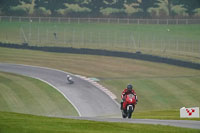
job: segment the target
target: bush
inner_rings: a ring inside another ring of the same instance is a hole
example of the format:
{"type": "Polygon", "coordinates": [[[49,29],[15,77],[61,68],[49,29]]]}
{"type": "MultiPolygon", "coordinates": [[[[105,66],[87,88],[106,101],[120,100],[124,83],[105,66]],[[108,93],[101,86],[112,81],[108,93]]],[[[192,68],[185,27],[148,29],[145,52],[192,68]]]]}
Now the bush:
{"type": "Polygon", "coordinates": [[[46,9],[47,8],[41,7],[37,9],[35,9],[34,14],[37,16],[50,16],[51,15],[51,11],[46,9]]]}
{"type": "Polygon", "coordinates": [[[23,7],[17,7],[19,6],[10,8],[10,11],[9,9],[7,14],[9,15],[18,16],[24,16],[28,15],[29,11],[27,8],[23,7]]]}

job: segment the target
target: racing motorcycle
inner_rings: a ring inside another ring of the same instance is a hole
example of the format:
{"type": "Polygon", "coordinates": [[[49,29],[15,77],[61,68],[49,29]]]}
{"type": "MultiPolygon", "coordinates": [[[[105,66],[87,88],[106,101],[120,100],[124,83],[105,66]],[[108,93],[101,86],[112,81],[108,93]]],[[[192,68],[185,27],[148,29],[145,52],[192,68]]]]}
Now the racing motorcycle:
{"type": "Polygon", "coordinates": [[[137,99],[136,101],[137,97],[137,96],[133,94],[129,94],[125,96],[123,104],[122,115],[123,118],[127,118],[125,117],[131,118],[133,112],[136,104],[137,104],[137,99]]]}
{"type": "Polygon", "coordinates": [[[73,81],[71,76],[67,75],[67,80],[69,84],[73,84],[75,82],[73,81]]]}

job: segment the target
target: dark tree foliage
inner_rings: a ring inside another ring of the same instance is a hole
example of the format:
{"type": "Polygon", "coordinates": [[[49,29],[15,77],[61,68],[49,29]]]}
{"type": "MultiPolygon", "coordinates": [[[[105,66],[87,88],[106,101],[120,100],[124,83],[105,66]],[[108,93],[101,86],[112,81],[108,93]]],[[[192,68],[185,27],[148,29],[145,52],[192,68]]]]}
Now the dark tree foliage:
{"type": "Polygon", "coordinates": [[[101,15],[100,10],[101,8],[105,6],[105,3],[101,0],[88,0],[86,1],[82,1],[80,4],[81,7],[86,7],[90,9],[91,11],[92,16],[97,16],[101,15]]]}
{"type": "MultiPolygon", "coordinates": [[[[34,0],[35,4],[35,8],[36,10],[40,8],[40,7],[44,7],[46,9],[51,11],[51,16],[56,16],[58,11],[56,10],[68,8],[64,5],[67,3],[68,4],[77,4],[81,7],[90,9],[90,12],[71,12],[70,16],[82,16],[80,15],[95,17],[101,17],[102,15],[101,10],[103,9],[110,8],[119,9],[125,9],[125,5],[130,5],[135,7],[133,8],[137,8],[141,9],[141,11],[134,14],[138,17],[146,18],[151,16],[149,15],[148,9],[152,7],[158,7],[161,0],[34,0]]],[[[175,5],[183,5],[189,15],[189,16],[193,16],[195,12],[195,9],[200,8],[200,0],[167,0],[168,4],[167,7],[169,12],[169,16],[172,17],[176,14],[172,11],[172,7],[175,5]]],[[[27,3],[31,3],[34,1],[32,0],[0,0],[0,10],[1,14],[8,15],[12,15],[14,12],[15,16],[21,12],[15,12],[14,8],[13,7],[15,7],[19,5],[23,2],[27,3]]],[[[116,17],[122,16],[126,17],[127,16],[126,12],[123,12],[123,10],[120,10],[120,12],[116,12],[112,14],[116,17]]],[[[19,10],[22,11],[26,12],[26,10],[19,10]]],[[[19,9],[17,8],[15,8],[15,9],[19,9]]]]}
{"type": "Polygon", "coordinates": [[[149,8],[154,7],[158,7],[159,0],[140,0],[142,1],[134,0],[126,0],[126,4],[130,4],[129,5],[133,3],[138,4],[137,8],[139,8],[143,11],[141,12],[136,13],[141,17],[149,17],[150,15],[148,11],[149,8]]]}
{"type": "Polygon", "coordinates": [[[74,1],[72,0],[35,0],[35,8],[37,9],[41,7],[47,8],[46,9],[51,11],[51,15],[53,16],[57,15],[56,12],[58,9],[62,9],[66,8],[64,4],[67,3],[74,3],[74,1]]]}
{"type": "Polygon", "coordinates": [[[126,0],[125,3],[128,4],[137,3],[139,1],[137,0],[126,0]]]}
{"type": "Polygon", "coordinates": [[[169,14],[170,17],[174,17],[175,14],[172,10],[172,6],[177,5],[179,5],[180,1],[179,3],[179,0],[168,0],[168,4],[167,7],[169,14]]]}
{"type": "Polygon", "coordinates": [[[148,9],[152,7],[158,7],[159,0],[142,0],[140,4],[139,2],[139,8],[141,8],[143,12],[143,17],[149,17],[150,14],[148,13],[148,9]]]}
{"type": "MultiPolygon", "coordinates": [[[[79,4],[80,7],[85,7],[90,9],[91,11],[91,15],[94,17],[98,17],[102,15],[101,13],[101,9],[104,9],[108,7],[113,7],[115,5],[119,7],[119,3],[118,1],[121,1],[119,0],[116,1],[118,2],[113,1],[115,0],[80,0],[76,3],[79,4]]],[[[121,0],[122,1],[124,0],[121,0]]]]}
{"type": "Polygon", "coordinates": [[[10,10],[10,9],[12,6],[16,6],[19,5],[21,0],[0,0],[0,8],[3,13],[7,15],[9,14],[10,10]]]}
{"type": "Polygon", "coordinates": [[[12,15],[11,12],[11,7],[14,7],[19,5],[23,2],[27,3],[31,3],[33,1],[31,0],[0,0],[0,8],[1,12],[2,12],[6,15],[12,15]]]}
{"type": "Polygon", "coordinates": [[[126,7],[124,6],[126,2],[125,0],[116,0],[116,2],[111,2],[113,3],[109,5],[110,7],[118,9],[124,9],[126,7]]]}
{"type": "Polygon", "coordinates": [[[180,5],[181,3],[187,10],[186,11],[191,18],[192,14],[193,16],[195,12],[193,11],[197,8],[200,8],[200,0],[178,0],[180,5]]]}
{"type": "Polygon", "coordinates": [[[174,17],[175,14],[172,10],[172,6],[177,5],[183,5],[184,9],[185,7],[187,11],[186,12],[190,15],[188,16],[192,16],[194,13],[194,11],[195,9],[200,7],[200,0],[167,0],[168,4],[167,7],[169,12],[169,16],[172,17],[174,17]]]}
{"type": "Polygon", "coordinates": [[[122,10],[118,12],[114,12],[109,15],[112,17],[127,17],[127,16],[126,12],[121,9],[125,9],[125,7],[126,1],[124,0],[117,0],[113,1],[111,0],[109,4],[106,6],[108,7],[120,10],[122,10]]]}
{"type": "Polygon", "coordinates": [[[174,6],[173,1],[176,1],[174,0],[168,0],[168,5],[167,6],[169,14],[169,16],[173,16],[172,9],[172,3],[174,6]]]}

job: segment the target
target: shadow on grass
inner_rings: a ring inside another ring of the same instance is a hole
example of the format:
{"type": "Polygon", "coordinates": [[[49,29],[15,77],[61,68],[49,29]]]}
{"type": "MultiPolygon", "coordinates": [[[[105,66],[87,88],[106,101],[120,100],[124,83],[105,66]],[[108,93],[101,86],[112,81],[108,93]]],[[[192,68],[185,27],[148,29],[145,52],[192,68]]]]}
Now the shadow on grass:
{"type": "Polygon", "coordinates": [[[14,48],[19,49],[27,49],[34,50],[51,52],[66,53],[80,54],[97,55],[108,56],[119,57],[135,59],[148,61],[160,63],[165,63],[167,64],[179,66],[188,68],[197,69],[199,70],[200,69],[200,65],[199,63],[195,63],[188,61],[184,61],[176,59],[169,58],[157,56],[147,54],[143,54],[139,52],[134,53],[126,52],[114,51],[95,49],[81,48],[63,47],[48,47],[34,46],[30,46],[27,44],[19,45],[19,44],[1,43],[0,41],[0,47],[14,48]]]}

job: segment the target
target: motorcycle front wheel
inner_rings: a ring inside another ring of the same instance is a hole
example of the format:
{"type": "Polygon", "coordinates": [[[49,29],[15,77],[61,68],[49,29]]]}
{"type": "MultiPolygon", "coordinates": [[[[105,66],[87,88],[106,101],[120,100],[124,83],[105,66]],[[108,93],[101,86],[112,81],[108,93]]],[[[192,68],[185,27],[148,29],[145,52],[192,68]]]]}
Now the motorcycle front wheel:
{"type": "Polygon", "coordinates": [[[128,118],[130,119],[132,116],[132,112],[128,112],[128,118]]]}
{"type": "Polygon", "coordinates": [[[123,109],[122,114],[122,118],[126,118],[127,116],[127,114],[123,109]]]}
{"type": "Polygon", "coordinates": [[[129,107],[127,111],[127,115],[130,120],[131,117],[134,109],[132,108],[134,107],[129,107]]]}

